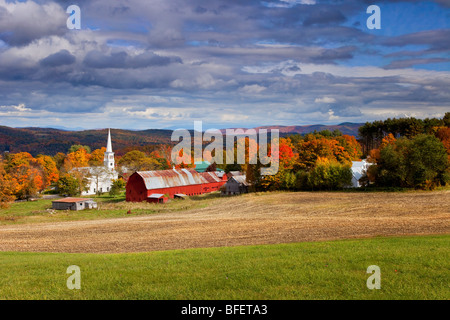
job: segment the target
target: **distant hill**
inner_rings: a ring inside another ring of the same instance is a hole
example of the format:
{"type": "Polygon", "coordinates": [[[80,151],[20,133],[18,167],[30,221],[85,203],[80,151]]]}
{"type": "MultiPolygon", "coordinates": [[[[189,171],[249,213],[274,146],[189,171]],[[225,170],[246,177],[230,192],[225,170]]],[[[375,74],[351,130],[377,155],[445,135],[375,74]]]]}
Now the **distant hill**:
{"type": "MultiPolygon", "coordinates": [[[[106,146],[107,136],[107,129],[96,130],[70,131],[62,129],[46,128],[13,128],[4,126],[0,126],[0,153],[7,151],[12,153],[23,152],[28,152],[34,156],[39,154],[54,155],[59,152],[67,153],[68,149],[75,144],[88,145],[93,150],[106,146]]],[[[131,147],[142,147],[147,145],[168,144],[173,143],[171,140],[172,130],[159,129],[153,129],[137,131],[132,130],[112,129],[111,131],[114,151],[119,155],[122,149],[124,152],[131,147]]],[[[258,127],[254,129],[278,129],[281,137],[292,134],[304,134],[316,131],[328,130],[332,131],[338,129],[344,134],[357,136],[359,127],[363,125],[359,123],[344,123],[337,125],[320,125],[298,126],[270,126],[258,127]]]]}
{"type": "MultiPolygon", "coordinates": [[[[257,130],[262,129],[268,129],[266,130],[274,129],[278,129],[281,136],[285,136],[295,134],[304,134],[311,133],[315,131],[320,132],[318,131],[328,130],[330,131],[339,130],[346,135],[351,135],[357,137],[358,135],[358,128],[365,124],[361,123],[350,123],[343,123],[336,125],[325,125],[319,124],[315,125],[293,126],[264,126],[253,128],[257,130]]],[[[224,134],[226,129],[221,129],[224,134]]]]}
{"type": "MultiPolygon", "coordinates": [[[[7,151],[12,153],[23,152],[28,152],[34,156],[39,154],[54,155],[59,152],[67,153],[68,149],[74,144],[89,145],[92,150],[107,146],[107,129],[98,130],[70,131],[48,128],[13,128],[0,126],[0,153],[7,151]]],[[[113,148],[115,152],[131,146],[143,146],[151,144],[168,144],[170,141],[172,130],[161,130],[155,129],[139,131],[112,129],[113,148]]]]}

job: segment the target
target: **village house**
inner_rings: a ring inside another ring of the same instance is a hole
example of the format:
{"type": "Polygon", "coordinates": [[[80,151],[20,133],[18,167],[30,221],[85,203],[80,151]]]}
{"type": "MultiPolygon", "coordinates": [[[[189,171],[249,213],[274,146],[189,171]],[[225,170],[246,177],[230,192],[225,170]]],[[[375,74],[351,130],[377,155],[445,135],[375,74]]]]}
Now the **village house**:
{"type": "Polygon", "coordinates": [[[360,179],[365,175],[367,170],[370,165],[366,160],[361,160],[363,161],[352,161],[352,165],[351,169],[352,173],[352,177],[351,186],[349,187],[357,188],[361,187],[360,179]]]}

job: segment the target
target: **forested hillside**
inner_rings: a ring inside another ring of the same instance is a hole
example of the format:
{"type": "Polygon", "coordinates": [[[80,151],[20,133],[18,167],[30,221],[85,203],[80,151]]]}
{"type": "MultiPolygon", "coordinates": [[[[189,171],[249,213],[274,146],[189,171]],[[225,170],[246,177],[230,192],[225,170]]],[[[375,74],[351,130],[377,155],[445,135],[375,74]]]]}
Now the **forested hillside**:
{"type": "MultiPolygon", "coordinates": [[[[78,131],[66,131],[58,129],[46,128],[15,128],[0,126],[0,154],[7,150],[11,153],[27,152],[34,156],[41,154],[54,156],[59,152],[66,153],[72,145],[87,145],[93,150],[106,146],[107,133],[107,129],[78,131]]],[[[146,146],[152,148],[151,145],[164,144],[170,144],[172,130],[153,129],[138,131],[116,129],[112,129],[113,148],[117,155],[121,155],[131,150],[137,149],[145,151],[146,146]]],[[[304,134],[316,131],[329,130],[331,131],[338,130],[344,134],[357,136],[359,127],[363,124],[342,123],[344,124],[330,126],[324,125],[298,126],[271,126],[256,128],[257,129],[278,129],[281,137],[295,133],[300,134],[304,134]]]]}

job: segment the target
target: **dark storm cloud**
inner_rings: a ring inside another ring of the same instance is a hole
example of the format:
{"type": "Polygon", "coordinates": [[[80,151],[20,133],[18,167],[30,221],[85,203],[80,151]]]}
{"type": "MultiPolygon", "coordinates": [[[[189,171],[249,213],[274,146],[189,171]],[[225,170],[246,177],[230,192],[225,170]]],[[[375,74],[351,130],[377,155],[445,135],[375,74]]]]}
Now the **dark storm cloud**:
{"type": "Polygon", "coordinates": [[[429,50],[437,51],[450,50],[450,29],[440,29],[438,30],[430,30],[418,32],[413,33],[395,37],[389,38],[384,41],[384,44],[388,46],[395,46],[420,45],[429,45],[431,49],[429,50]]]}
{"type": "Polygon", "coordinates": [[[90,51],[86,56],[83,62],[87,67],[100,69],[105,68],[115,68],[119,69],[134,68],[144,68],[154,66],[166,66],[172,63],[183,63],[180,57],[166,57],[155,54],[151,52],[147,52],[134,56],[130,56],[127,52],[123,51],[107,54],[97,51],[90,51]]]}
{"type": "Polygon", "coordinates": [[[357,49],[356,47],[352,46],[344,46],[346,47],[342,47],[334,49],[326,49],[322,51],[319,55],[312,57],[312,61],[314,62],[321,63],[319,62],[326,63],[335,63],[336,60],[348,60],[354,57],[354,53],[357,49]]]}
{"type": "Polygon", "coordinates": [[[383,67],[386,69],[400,69],[407,68],[418,65],[423,65],[435,63],[441,63],[450,62],[450,59],[442,58],[420,58],[416,59],[411,59],[397,60],[392,62],[385,66],[383,67]]]}
{"type": "Polygon", "coordinates": [[[332,8],[322,8],[322,9],[314,11],[307,17],[303,23],[304,26],[318,25],[329,24],[336,24],[345,22],[347,20],[345,16],[338,10],[336,10],[332,8]]]}
{"type": "Polygon", "coordinates": [[[54,35],[61,36],[65,34],[67,30],[65,23],[67,18],[63,9],[59,4],[51,2],[41,5],[33,1],[21,2],[8,2],[4,0],[0,0],[0,39],[6,43],[13,46],[20,46],[28,44],[35,40],[48,36],[54,35]]]}
{"type": "Polygon", "coordinates": [[[45,58],[40,61],[40,65],[44,67],[56,67],[64,65],[68,65],[73,64],[76,60],[75,56],[70,53],[70,52],[66,50],[62,50],[45,58]]]}
{"type": "MultiPolygon", "coordinates": [[[[0,0],[0,37],[5,43],[0,42],[0,97],[8,112],[49,112],[64,117],[63,113],[86,113],[84,120],[98,127],[98,119],[115,119],[125,126],[134,121],[141,123],[146,119],[152,119],[151,126],[161,123],[153,120],[157,115],[169,122],[175,118],[185,122],[195,118],[210,117],[219,124],[224,113],[224,119],[246,119],[252,116],[252,123],[278,121],[297,125],[300,120],[306,122],[363,119],[383,108],[392,109],[420,101],[425,111],[429,107],[439,111],[448,106],[449,96],[447,88],[450,84],[446,72],[419,70],[414,66],[440,62],[444,66],[449,48],[449,30],[443,28],[392,36],[367,30],[364,19],[365,9],[374,1],[252,0],[80,0],[76,2],[82,9],[82,30],[67,30],[65,9],[75,2],[68,0],[59,1],[41,0],[11,3],[0,0]],[[45,17],[37,23],[30,18],[33,11],[45,17]],[[23,10],[10,10],[14,6],[23,10]]],[[[402,6],[415,1],[396,1],[402,6]]],[[[414,9],[408,6],[405,15],[414,9]]]]}

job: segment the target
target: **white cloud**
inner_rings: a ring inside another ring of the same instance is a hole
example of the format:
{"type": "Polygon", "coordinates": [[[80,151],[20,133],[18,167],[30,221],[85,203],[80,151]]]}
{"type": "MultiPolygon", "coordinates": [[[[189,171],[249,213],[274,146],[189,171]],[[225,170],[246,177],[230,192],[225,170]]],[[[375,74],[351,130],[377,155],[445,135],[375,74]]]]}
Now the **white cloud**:
{"type": "Polygon", "coordinates": [[[245,85],[245,86],[240,88],[239,91],[240,92],[246,94],[257,94],[262,92],[266,90],[267,88],[263,86],[261,86],[257,84],[252,84],[254,85],[245,85]]]}
{"type": "Polygon", "coordinates": [[[336,99],[331,97],[326,97],[326,96],[321,98],[317,98],[313,101],[316,103],[335,103],[336,101],[336,99]]]}

